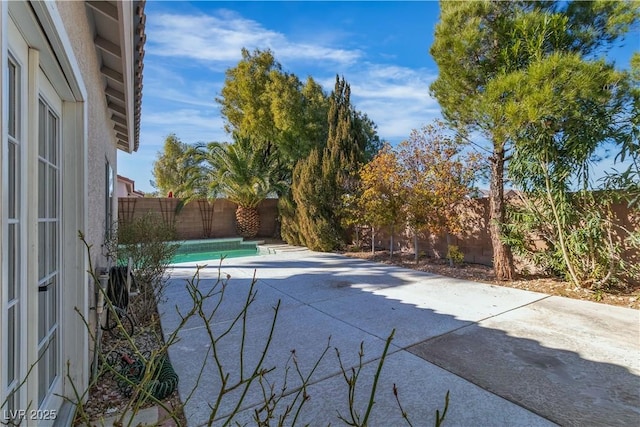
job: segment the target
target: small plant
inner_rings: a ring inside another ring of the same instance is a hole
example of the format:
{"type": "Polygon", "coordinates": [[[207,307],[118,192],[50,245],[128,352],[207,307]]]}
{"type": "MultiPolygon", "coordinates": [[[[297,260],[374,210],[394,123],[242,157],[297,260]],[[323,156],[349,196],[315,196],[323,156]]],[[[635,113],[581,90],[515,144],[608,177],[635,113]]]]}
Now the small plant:
{"type": "Polygon", "coordinates": [[[119,224],[117,231],[111,239],[105,243],[108,255],[112,257],[119,265],[127,265],[130,259],[140,294],[135,299],[137,319],[143,322],[155,313],[156,300],[162,298],[164,287],[167,279],[166,270],[180,244],[172,243],[176,237],[176,232],[174,226],[167,224],[158,215],[149,213],[130,222],[119,224]]]}
{"type": "Polygon", "coordinates": [[[598,289],[594,291],[593,298],[596,302],[599,302],[603,300],[604,294],[603,290],[602,289],[598,289]]]}
{"type": "Polygon", "coordinates": [[[448,247],[447,254],[446,258],[449,260],[451,265],[458,267],[462,265],[464,261],[464,254],[460,250],[457,245],[449,245],[448,247]]]}
{"type": "MultiPolygon", "coordinates": [[[[178,379],[172,369],[167,356],[169,346],[177,341],[177,331],[166,337],[163,344],[150,351],[142,351],[138,343],[137,335],[123,324],[118,316],[114,317],[116,323],[114,327],[118,332],[118,339],[105,340],[93,320],[88,319],[76,308],[77,312],[85,326],[90,340],[94,343],[95,356],[91,368],[91,379],[86,388],[80,388],[75,384],[70,372],[70,363],[67,362],[67,378],[73,392],[73,397],[63,397],[75,406],[75,418],[74,425],[100,425],[104,420],[94,421],[87,409],[87,402],[94,388],[108,377],[113,380],[119,390],[128,400],[120,410],[114,425],[131,425],[135,416],[144,405],[153,404],[162,408],[174,422],[179,423],[178,411],[169,407],[163,400],[176,389],[178,379]]],[[[98,318],[96,322],[101,325],[103,311],[102,300],[106,311],[114,311],[114,305],[107,290],[97,285],[100,279],[93,267],[91,256],[91,245],[87,242],[83,233],[79,231],[79,237],[85,246],[89,261],[88,272],[96,285],[99,303],[95,307],[98,318]]],[[[196,314],[193,310],[179,326],[178,331],[189,318],[196,314]]],[[[159,344],[163,341],[161,337],[153,336],[159,344]]],[[[155,310],[155,298],[153,302],[155,310]]]]}
{"type": "Polygon", "coordinates": [[[364,347],[364,342],[360,343],[359,360],[357,368],[347,369],[342,362],[339,350],[335,349],[342,374],[348,388],[348,393],[349,413],[348,417],[338,412],[338,418],[347,425],[358,427],[364,427],[368,425],[368,420],[375,403],[375,395],[382,368],[391,342],[395,333],[395,328],[389,336],[386,341],[382,356],[381,356],[370,392],[370,396],[363,416],[355,406],[355,397],[359,375],[363,367],[364,347]]]}
{"type": "Polygon", "coordinates": [[[364,251],[363,250],[363,248],[357,243],[352,243],[354,244],[347,245],[346,248],[346,252],[356,253],[364,251]]]}

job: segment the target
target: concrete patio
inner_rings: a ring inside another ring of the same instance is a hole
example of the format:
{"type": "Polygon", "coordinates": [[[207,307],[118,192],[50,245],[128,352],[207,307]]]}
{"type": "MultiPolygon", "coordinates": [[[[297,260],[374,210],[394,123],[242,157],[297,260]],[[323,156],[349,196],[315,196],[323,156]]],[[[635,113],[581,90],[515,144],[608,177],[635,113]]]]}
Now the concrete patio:
{"type": "MultiPolygon", "coordinates": [[[[221,269],[222,277],[232,276],[225,287],[224,298],[208,325],[215,335],[227,330],[244,305],[255,272],[257,294],[247,313],[247,329],[242,361],[245,372],[251,372],[262,353],[279,300],[280,304],[272,341],[262,366],[275,369],[266,376],[279,394],[285,379],[285,367],[289,361],[285,396],[275,412],[277,417],[292,400],[301,381],[290,360],[293,349],[300,371],[306,376],[329,344],[330,349],[318,365],[307,387],[308,398],[295,425],[342,425],[337,413],[348,416],[348,389],[334,348],[338,349],[345,368],[357,367],[361,342],[365,350],[354,405],[363,416],[372,383],[388,335],[395,330],[378,385],[369,426],[405,426],[392,389],[396,383],[402,407],[414,425],[433,426],[436,410],[444,407],[445,394],[450,391],[450,402],[444,426],[455,426],[640,425],[640,311],[437,276],[336,255],[301,251],[287,251],[272,255],[224,260],[221,269]]],[[[203,319],[191,318],[179,331],[180,341],[170,348],[170,357],[180,378],[179,388],[189,426],[206,425],[221,382],[203,319]]],[[[175,331],[183,314],[193,305],[184,283],[195,271],[194,265],[176,264],[166,294],[167,300],[159,307],[165,337],[175,331]]],[[[217,344],[218,357],[233,382],[239,378],[242,328],[238,322],[217,344]]],[[[253,411],[265,401],[258,382],[253,383],[233,421],[254,426],[253,411]]],[[[239,389],[224,397],[214,425],[220,425],[234,409],[240,395],[239,389]]],[[[218,265],[212,265],[200,270],[200,288],[204,293],[217,283],[218,265]]],[[[215,296],[204,302],[204,309],[209,313],[219,301],[215,296]]],[[[291,425],[293,414],[284,423],[291,425]]]]}

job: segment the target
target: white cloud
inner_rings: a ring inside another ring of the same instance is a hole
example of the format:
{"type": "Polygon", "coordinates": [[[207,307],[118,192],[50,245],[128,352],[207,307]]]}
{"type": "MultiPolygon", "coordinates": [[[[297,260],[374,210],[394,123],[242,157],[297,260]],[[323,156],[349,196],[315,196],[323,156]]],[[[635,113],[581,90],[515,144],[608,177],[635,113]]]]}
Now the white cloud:
{"type": "MultiPolygon", "coordinates": [[[[365,62],[348,71],[344,75],[351,88],[352,102],[358,110],[367,114],[378,126],[378,133],[380,137],[395,143],[407,138],[413,128],[418,128],[436,118],[440,118],[440,108],[436,100],[429,95],[429,85],[436,77],[431,70],[423,69],[412,69],[395,65],[377,64],[365,62]]],[[[328,92],[333,89],[335,82],[335,76],[318,80],[328,92]]]]}
{"type": "Polygon", "coordinates": [[[141,145],[146,142],[149,145],[162,146],[164,139],[169,133],[175,133],[183,142],[190,143],[216,141],[222,141],[228,138],[223,128],[224,124],[222,118],[217,111],[204,111],[200,109],[180,109],[160,112],[154,112],[143,114],[141,122],[143,138],[141,145]]]}
{"type": "Polygon", "coordinates": [[[149,181],[152,177],[152,164],[168,133],[174,133],[183,141],[188,143],[230,140],[223,129],[224,123],[214,99],[219,93],[224,82],[223,70],[238,63],[241,48],[270,48],[289,71],[301,76],[309,73],[329,92],[334,88],[336,73],[344,76],[351,85],[352,101],[357,109],[365,113],[377,124],[379,137],[395,143],[407,138],[412,130],[441,115],[438,104],[428,93],[429,84],[436,78],[433,70],[408,68],[392,64],[373,63],[361,49],[343,49],[340,40],[325,41],[294,40],[279,32],[268,29],[258,22],[244,18],[232,11],[218,11],[212,16],[173,13],[154,16],[147,23],[148,34],[140,150],[131,156],[123,155],[120,164],[122,173],[135,180],[142,190],[150,191],[149,181]]]}
{"type": "Polygon", "coordinates": [[[212,78],[209,80],[201,80],[187,79],[185,74],[173,69],[167,64],[158,64],[157,61],[147,60],[145,68],[143,100],[145,111],[150,107],[155,110],[159,101],[164,100],[174,103],[178,103],[196,107],[217,108],[214,99],[221,87],[221,82],[216,81],[212,78]]]}
{"type": "MultiPolygon", "coordinates": [[[[292,40],[282,33],[265,28],[258,22],[244,18],[231,11],[220,10],[214,15],[192,15],[164,14],[155,18],[149,30],[150,56],[175,57],[176,61],[162,60],[170,67],[178,67],[181,61],[196,60],[205,66],[218,66],[223,63],[233,66],[239,58],[241,48],[269,47],[274,51],[278,59],[288,63],[289,71],[296,73],[295,63],[313,59],[318,65],[316,69],[339,68],[351,86],[353,103],[376,123],[381,137],[395,141],[406,138],[411,130],[440,115],[437,103],[428,95],[428,86],[435,77],[432,71],[424,69],[412,69],[395,65],[366,62],[353,62],[364,55],[362,51],[333,48],[329,45],[314,44],[292,40]],[[322,61],[334,63],[334,67],[322,61]]],[[[162,99],[197,107],[217,109],[213,100],[221,88],[222,82],[215,84],[210,81],[207,89],[199,82],[185,82],[174,78],[175,86],[166,85],[166,80],[173,78],[170,74],[160,76],[161,81],[151,82],[150,95],[162,99]]],[[[314,76],[328,92],[332,90],[335,82],[335,70],[328,76],[314,76]]],[[[197,120],[192,124],[197,127],[197,120]]],[[[154,68],[160,65],[154,63],[154,68]]]]}
{"type": "Polygon", "coordinates": [[[397,143],[408,138],[412,129],[417,129],[434,119],[441,117],[440,110],[437,106],[432,108],[428,106],[429,102],[405,103],[390,103],[384,98],[372,99],[357,104],[357,108],[361,111],[365,112],[378,125],[378,133],[381,138],[393,143],[397,143]]]}
{"type": "Polygon", "coordinates": [[[155,17],[147,27],[149,51],[151,55],[191,59],[203,62],[216,62],[233,63],[239,59],[241,48],[245,47],[250,50],[257,48],[263,49],[268,48],[274,51],[279,59],[290,61],[305,60],[330,61],[340,63],[352,63],[363,55],[359,50],[340,49],[309,43],[300,43],[289,40],[284,34],[267,29],[255,21],[243,18],[233,11],[218,10],[216,15],[195,15],[163,14],[155,17]]]}

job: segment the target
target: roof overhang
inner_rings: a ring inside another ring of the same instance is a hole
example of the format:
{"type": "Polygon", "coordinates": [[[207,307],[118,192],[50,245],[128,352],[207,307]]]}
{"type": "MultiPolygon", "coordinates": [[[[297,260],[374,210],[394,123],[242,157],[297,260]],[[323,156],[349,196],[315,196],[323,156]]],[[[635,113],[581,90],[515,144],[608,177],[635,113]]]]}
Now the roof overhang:
{"type": "Polygon", "coordinates": [[[85,2],[88,15],[94,30],[94,41],[103,82],[104,94],[109,113],[117,148],[129,153],[139,150],[139,142],[142,92],[144,45],[146,40],[145,27],[146,18],[144,11],[145,0],[133,1],[113,1],[100,0],[85,2]]]}

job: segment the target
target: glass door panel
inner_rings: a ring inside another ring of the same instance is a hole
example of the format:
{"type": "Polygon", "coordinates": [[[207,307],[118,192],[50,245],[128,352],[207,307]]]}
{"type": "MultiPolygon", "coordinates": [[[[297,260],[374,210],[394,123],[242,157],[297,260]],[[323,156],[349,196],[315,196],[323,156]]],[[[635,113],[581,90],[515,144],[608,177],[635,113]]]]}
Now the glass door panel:
{"type": "Polygon", "coordinates": [[[38,357],[38,404],[41,405],[46,397],[53,392],[53,387],[60,375],[59,352],[59,313],[58,306],[60,302],[59,287],[60,268],[59,264],[60,230],[60,199],[58,192],[60,177],[59,153],[60,147],[60,128],[58,116],[49,104],[43,99],[39,99],[38,182],[38,285],[38,357]]]}
{"type": "Polygon", "coordinates": [[[7,169],[6,182],[6,210],[2,208],[3,222],[6,226],[5,233],[5,240],[1,242],[5,261],[3,268],[6,272],[6,276],[2,276],[3,289],[6,299],[0,300],[3,309],[2,318],[7,319],[3,323],[0,335],[4,337],[2,345],[2,364],[4,383],[2,387],[7,400],[7,410],[17,410],[20,403],[20,391],[19,387],[23,355],[21,351],[22,333],[20,320],[23,296],[21,286],[23,279],[21,266],[22,258],[21,205],[21,153],[23,145],[20,132],[22,99],[21,99],[23,79],[21,77],[24,70],[10,53],[7,65],[8,86],[7,90],[8,106],[7,148],[3,150],[6,155],[6,162],[1,165],[7,169]]]}

